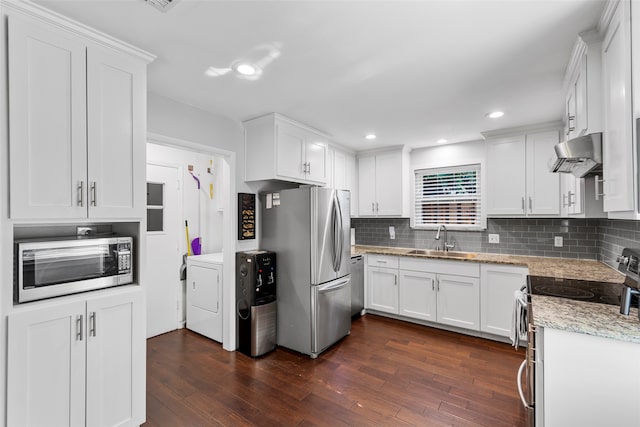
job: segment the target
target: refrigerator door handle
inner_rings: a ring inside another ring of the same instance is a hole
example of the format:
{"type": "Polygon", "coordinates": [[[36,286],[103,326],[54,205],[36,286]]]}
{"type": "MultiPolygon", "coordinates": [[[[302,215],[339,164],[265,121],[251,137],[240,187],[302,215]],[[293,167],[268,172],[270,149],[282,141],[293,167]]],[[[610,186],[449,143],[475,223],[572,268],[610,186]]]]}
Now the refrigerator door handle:
{"type": "Polygon", "coordinates": [[[339,199],[338,200],[337,191],[335,195],[336,216],[338,220],[337,236],[338,248],[336,255],[337,260],[337,264],[336,273],[340,270],[342,262],[344,245],[343,220],[342,222],[342,212],[339,199]]]}
{"type": "Polygon", "coordinates": [[[323,293],[333,291],[342,288],[347,285],[350,281],[350,277],[345,279],[337,282],[324,285],[320,285],[318,288],[318,293],[323,293]]]}

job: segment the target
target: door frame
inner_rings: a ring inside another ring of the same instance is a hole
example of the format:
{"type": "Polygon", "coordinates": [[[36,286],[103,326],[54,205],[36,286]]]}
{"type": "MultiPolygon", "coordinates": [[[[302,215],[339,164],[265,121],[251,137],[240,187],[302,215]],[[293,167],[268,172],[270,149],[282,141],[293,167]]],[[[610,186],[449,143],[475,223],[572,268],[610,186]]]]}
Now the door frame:
{"type": "Polygon", "coordinates": [[[236,153],[215,147],[150,132],[147,132],[147,143],[151,143],[194,152],[221,157],[228,167],[228,183],[227,190],[224,195],[224,215],[228,218],[224,221],[231,226],[223,227],[223,283],[222,293],[223,309],[223,348],[228,351],[235,351],[237,347],[236,342],[235,290],[235,262],[237,218],[237,205],[234,201],[236,190],[236,153]]]}

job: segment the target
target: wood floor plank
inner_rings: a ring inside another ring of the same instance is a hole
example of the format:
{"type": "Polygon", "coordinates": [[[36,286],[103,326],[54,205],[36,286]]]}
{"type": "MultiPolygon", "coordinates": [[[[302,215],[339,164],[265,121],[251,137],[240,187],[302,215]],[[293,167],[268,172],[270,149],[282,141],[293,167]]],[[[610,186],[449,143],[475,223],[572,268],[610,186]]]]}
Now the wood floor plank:
{"type": "Polygon", "coordinates": [[[252,358],[238,352],[228,352],[218,343],[184,329],[149,339],[147,355],[147,427],[180,426],[377,426],[524,426],[526,416],[518,397],[515,379],[518,367],[524,357],[524,351],[516,351],[506,344],[368,314],[353,321],[350,335],[315,359],[280,347],[261,358],[252,358]]]}

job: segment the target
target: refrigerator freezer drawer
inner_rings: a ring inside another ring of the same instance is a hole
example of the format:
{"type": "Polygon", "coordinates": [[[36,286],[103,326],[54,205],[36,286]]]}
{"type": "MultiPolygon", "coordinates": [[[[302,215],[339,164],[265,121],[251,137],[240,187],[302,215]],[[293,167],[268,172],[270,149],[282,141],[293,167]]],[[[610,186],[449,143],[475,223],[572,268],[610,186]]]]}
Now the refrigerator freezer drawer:
{"type": "Polygon", "coordinates": [[[312,357],[316,356],[324,350],[345,336],[350,332],[351,320],[351,290],[350,275],[317,287],[315,285],[312,290],[315,302],[315,317],[316,321],[313,330],[312,357]]]}

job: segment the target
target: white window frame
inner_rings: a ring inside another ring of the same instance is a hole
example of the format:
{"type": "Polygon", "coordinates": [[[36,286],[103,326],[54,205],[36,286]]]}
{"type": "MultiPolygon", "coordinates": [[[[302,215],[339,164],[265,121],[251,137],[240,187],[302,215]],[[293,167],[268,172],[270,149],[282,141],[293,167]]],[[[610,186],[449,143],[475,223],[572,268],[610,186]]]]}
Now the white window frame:
{"type": "Polygon", "coordinates": [[[430,165],[426,167],[415,168],[412,172],[411,177],[412,186],[411,187],[411,227],[417,229],[422,229],[435,230],[442,224],[416,224],[417,194],[418,190],[416,180],[418,175],[423,176],[425,171],[433,173],[441,173],[449,171],[463,170],[465,168],[477,170],[478,187],[478,195],[480,203],[480,211],[477,223],[472,225],[462,224],[453,224],[443,223],[448,229],[457,230],[467,230],[472,231],[485,230],[487,221],[486,214],[486,183],[484,167],[484,162],[480,161],[462,164],[442,165],[430,165]]]}

